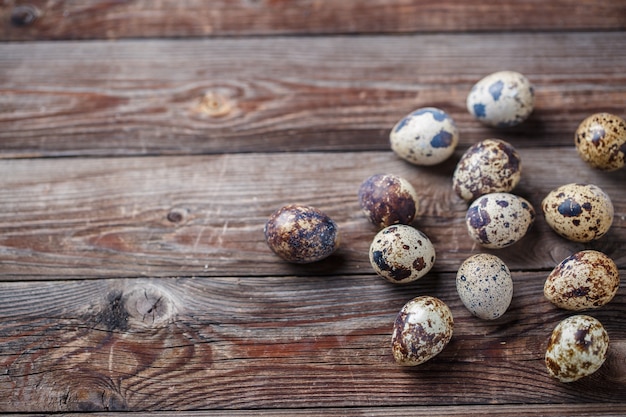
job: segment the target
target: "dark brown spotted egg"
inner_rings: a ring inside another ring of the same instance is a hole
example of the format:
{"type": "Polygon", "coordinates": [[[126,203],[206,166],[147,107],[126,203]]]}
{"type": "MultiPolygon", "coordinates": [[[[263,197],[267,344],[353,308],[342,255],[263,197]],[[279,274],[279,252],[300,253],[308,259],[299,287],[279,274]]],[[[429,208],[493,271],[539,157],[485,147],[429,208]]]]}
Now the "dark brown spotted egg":
{"type": "Polygon", "coordinates": [[[562,320],[554,329],[549,340],[548,346],[545,356],[545,361],[548,372],[551,376],[562,382],[572,382],[596,372],[605,362],[609,345],[609,337],[601,322],[591,316],[583,315],[575,315],[562,320]]]}
{"type": "Polygon", "coordinates": [[[542,208],[546,222],[556,233],[565,238],[577,242],[589,242],[600,238],[608,232],[612,224],[614,216],[614,207],[608,195],[598,186],[591,184],[579,184],[574,183],[561,186],[551,191],[542,201],[542,208]]]}
{"type": "Polygon", "coordinates": [[[406,303],[397,315],[393,325],[392,342],[392,352],[396,363],[406,366],[413,366],[421,364],[431,359],[440,353],[447,345],[452,338],[454,325],[453,316],[448,306],[440,299],[430,296],[419,296],[406,303]]]}
{"type": "Polygon", "coordinates": [[[509,193],[490,193],[480,197],[471,204],[466,213],[466,224],[469,235],[475,241],[485,247],[495,249],[503,248],[511,245],[523,238],[534,223],[535,211],[531,204],[525,198],[509,193]]]}
{"type": "Polygon", "coordinates": [[[339,237],[337,225],[330,217],[313,207],[294,204],[282,207],[272,214],[266,223],[264,230],[266,241],[271,250],[280,257],[287,261],[295,263],[308,263],[321,260],[332,254],[339,247],[339,237]]]}
{"type": "Polygon", "coordinates": [[[484,194],[496,192],[511,192],[520,181],[522,168],[520,156],[512,145],[505,141],[498,139],[486,139],[468,148],[459,161],[453,174],[453,188],[457,195],[466,201],[471,201],[484,194]]]}
{"type": "Polygon", "coordinates": [[[620,281],[618,268],[613,260],[603,253],[595,250],[583,250],[568,257],[558,264],[548,276],[544,285],[544,296],[555,305],[561,308],[574,311],[588,310],[600,307],[611,301],[618,291],[620,281]]]}
{"type": "Polygon", "coordinates": [[[386,280],[393,283],[402,284],[414,281],[422,277],[428,273],[435,263],[435,249],[431,241],[425,234],[411,226],[405,225],[394,225],[383,229],[375,236],[370,246],[369,255],[370,262],[375,272],[386,280]]]}
{"type": "Polygon", "coordinates": [[[358,192],[359,203],[363,211],[369,220],[375,225],[379,227],[384,227],[396,224],[410,224],[414,219],[418,210],[419,206],[417,193],[409,181],[401,177],[390,174],[376,174],[365,180],[361,185],[358,192]]]}
{"type": "Polygon", "coordinates": [[[583,120],[577,129],[575,136],[575,143],[578,153],[583,160],[593,167],[603,170],[612,171],[619,169],[625,166],[626,162],[626,121],[620,117],[609,113],[596,113],[583,120]]]}

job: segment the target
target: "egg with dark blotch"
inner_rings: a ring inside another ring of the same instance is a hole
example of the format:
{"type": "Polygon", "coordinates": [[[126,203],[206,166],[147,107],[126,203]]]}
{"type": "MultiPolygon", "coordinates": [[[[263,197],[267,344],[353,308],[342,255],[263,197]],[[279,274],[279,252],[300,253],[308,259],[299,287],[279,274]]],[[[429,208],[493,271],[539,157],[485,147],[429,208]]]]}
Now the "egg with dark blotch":
{"type": "Polygon", "coordinates": [[[577,242],[589,242],[599,239],[608,232],[613,222],[614,214],[614,208],[610,198],[601,188],[593,184],[579,184],[574,183],[561,186],[551,191],[542,201],[542,208],[546,222],[559,235],[569,240],[577,242]]]}
{"type": "Polygon", "coordinates": [[[614,261],[602,252],[591,250],[583,250],[568,257],[558,264],[546,279],[544,286],[544,296],[555,305],[566,310],[579,311],[598,308],[610,302],[617,293],[620,281],[618,268],[614,261]]]}
{"type": "Polygon", "coordinates": [[[397,315],[393,325],[392,342],[392,352],[396,363],[405,366],[413,366],[421,364],[431,359],[440,353],[445,348],[452,338],[454,326],[453,316],[448,306],[440,299],[430,296],[419,296],[406,303],[397,315]]]}
{"type": "Polygon", "coordinates": [[[591,166],[602,170],[611,171],[617,170],[625,166],[626,162],[626,121],[619,116],[608,113],[596,113],[583,120],[577,129],[575,135],[575,146],[580,157],[591,166]]]}
{"type": "Polygon", "coordinates": [[[438,164],[449,158],[457,147],[459,139],[459,132],[453,119],[443,110],[432,107],[419,108],[401,119],[393,128],[390,134],[390,141],[391,149],[401,158],[415,165],[429,166],[438,164]]]}
{"type": "Polygon", "coordinates": [[[387,281],[397,284],[402,284],[414,281],[426,275],[434,265],[436,257],[435,249],[431,241],[425,234],[411,226],[405,225],[394,225],[385,228],[376,234],[370,246],[369,255],[370,262],[375,272],[387,281]]]}
{"type": "Polygon", "coordinates": [[[319,261],[331,255],[339,247],[339,236],[337,224],[328,215],[313,207],[294,204],[282,207],[272,214],[266,223],[264,231],[266,241],[271,250],[277,255],[287,261],[294,263],[307,263],[319,261]]]}
{"type": "Polygon", "coordinates": [[[549,375],[562,382],[572,382],[596,372],[605,362],[609,345],[609,337],[601,322],[591,316],[583,315],[575,315],[562,320],[554,329],[549,340],[545,358],[545,362],[549,375]]]}
{"type": "Polygon", "coordinates": [[[510,271],[506,264],[498,256],[482,253],[471,256],[464,261],[457,272],[456,281],[456,286],[459,297],[465,306],[474,316],[487,320],[492,320],[501,317],[508,309],[512,300],[513,292],[513,283],[510,271]]]}
{"type": "Polygon", "coordinates": [[[525,198],[509,193],[490,193],[480,197],[471,204],[466,213],[466,224],[469,235],[476,242],[487,248],[497,249],[509,246],[523,238],[533,225],[535,217],[535,211],[533,207],[525,198]]]}
{"type": "Polygon", "coordinates": [[[409,181],[401,177],[390,174],[376,174],[365,180],[361,185],[358,192],[358,197],[361,208],[369,220],[375,225],[379,227],[384,227],[396,224],[410,224],[414,219],[419,208],[418,197],[416,191],[409,181]]]}
{"type": "Polygon", "coordinates": [[[501,128],[515,126],[526,120],[533,111],[534,103],[534,89],[530,82],[523,74],[513,71],[499,71],[486,76],[474,85],[467,97],[466,103],[469,113],[480,122],[489,126],[501,128]]]}
{"type": "Polygon", "coordinates": [[[466,201],[471,201],[482,195],[495,192],[511,192],[520,181],[522,169],[521,159],[515,148],[508,142],[498,139],[486,139],[473,145],[463,154],[456,167],[452,177],[453,188],[456,194],[466,201]]]}

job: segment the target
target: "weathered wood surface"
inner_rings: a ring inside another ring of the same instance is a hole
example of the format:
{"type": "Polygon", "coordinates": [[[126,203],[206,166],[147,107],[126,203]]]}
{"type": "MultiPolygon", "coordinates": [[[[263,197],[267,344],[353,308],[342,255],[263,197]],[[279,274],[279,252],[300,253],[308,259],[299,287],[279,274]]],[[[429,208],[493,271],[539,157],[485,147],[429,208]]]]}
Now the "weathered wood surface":
{"type": "Polygon", "coordinates": [[[341,0],[248,0],[238,1],[224,0],[106,1],[32,0],[28,1],[4,0],[0,9],[0,40],[76,39],[146,37],[194,37],[198,36],[357,33],[474,31],[515,30],[613,30],[626,28],[626,3],[622,0],[555,0],[551,1],[531,0],[506,0],[502,1],[456,0],[429,1],[421,0],[341,0]]]}
{"type": "Polygon", "coordinates": [[[449,112],[460,128],[462,147],[488,137],[506,135],[522,147],[571,146],[576,127],[587,115],[599,111],[625,114],[626,78],[625,32],[462,34],[425,34],[412,36],[358,37],[296,37],[195,40],[153,40],[108,42],[10,43],[0,44],[0,157],[185,154],[240,152],[371,150],[388,150],[388,134],[392,126],[406,114],[422,106],[437,106],[449,112]],[[505,132],[491,130],[474,121],[464,107],[466,96],[473,83],[493,71],[512,68],[526,74],[536,87],[536,110],[527,123],[505,132]]]}

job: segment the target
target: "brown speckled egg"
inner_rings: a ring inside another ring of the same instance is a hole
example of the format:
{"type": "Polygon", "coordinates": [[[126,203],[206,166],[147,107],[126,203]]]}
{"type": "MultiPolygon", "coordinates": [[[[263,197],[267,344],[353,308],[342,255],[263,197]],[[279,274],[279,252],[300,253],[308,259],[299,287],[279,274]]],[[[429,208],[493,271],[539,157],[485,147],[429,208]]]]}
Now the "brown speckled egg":
{"type": "Polygon", "coordinates": [[[318,261],[331,255],[339,246],[339,240],[338,227],[332,219],[319,210],[313,207],[293,204],[282,207],[272,214],[266,224],[264,230],[266,241],[271,250],[286,261],[297,263],[308,263],[318,261]]]}
{"type": "Polygon", "coordinates": [[[486,139],[470,147],[463,155],[459,161],[453,174],[453,188],[457,195],[466,201],[471,201],[483,194],[497,192],[509,192],[513,190],[520,180],[522,167],[520,158],[514,147],[507,142],[499,139],[486,139]]]}
{"type": "Polygon", "coordinates": [[[420,296],[411,300],[404,305],[396,317],[393,327],[392,342],[392,352],[395,360],[399,365],[410,366],[418,365],[425,362],[439,354],[451,340],[453,333],[454,323],[452,314],[448,306],[440,299],[430,296],[420,296]]]}
{"type": "Polygon", "coordinates": [[[370,177],[363,182],[359,189],[358,196],[360,205],[368,219],[375,225],[379,227],[384,227],[396,224],[409,224],[414,220],[419,206],[417,194],[413,186],[405,178],[390,174],[377,174],[370,177]]]}
{"type": "Polygon", "coordinates": [[[620,117],[609,113],[596,113],[586,118],[579,126],[575,135],[575,143],[578,153],[583,160],[593,167],[608,171],[613,171],[624,167],[626,163],[626,121],[620,117]]]}
{"type": "Polygon", "coordinates": [[[464,305],[474,316],[487,320],[492,320],[501,317],[507,310],[512,300],[513,292],[513,283],[510,271],[504,262],[496,256],[484,253],[480,253],[467,258],[459,268],[456,278],[456,287],[460,298],[464,305]]]}
{"type": "Polygon", "coordinates": [[[551,335],[545,357],[545,361],[548,372],[551,376],[562,382],[572,382],[596,372],[602,365],[606,359],[609,342],[609,337],[601,322],[594,318],[586,315],[575,315],[563,320],[556,326],[551,335]]]}
{"type": "Polygon", "coordinates": [[[620,282],[618,269],[614,261],[602,252],[591,250],[583,250],[568,257],[555,267],[546,280],[544,287],[544,294],[547,299],[558,307],[569,310],[578,311],[597,308],[606,304],[611,301],[617,292],[620,282]]]}
{"type": "Polygon", "coordinates": [[[503,248],[511,245],[523,238],[534,223],[535,211],[531,204],[523,198],[509,193],[490,193],[480,197],[471,204],[466,213],[466,224],[469,235],[475,241],[485,247],[494,249],[503,248]]]}
{"type": "Polygon", "coordinates": [[[591,184],[577,184],[573,183],[564,185],[550,192],[542,201],[542,209],[547,223],[556,233],[565,238],[577,242],[589,242],[600,238],[606,234],[612,225],[614,214],[614,207],[608,195],[598,186],[591,184]]]}
{"type": "Polygon", "coordinates": [[[417,280],[427,274],[435,263],[435,249],[429,238],[422,232],[408,225],[394,225],[381,230],[374,238],[370,246],[369,255],[370,262],[376,273],[388,281],[393,283],[402,284],[417,280]]]}

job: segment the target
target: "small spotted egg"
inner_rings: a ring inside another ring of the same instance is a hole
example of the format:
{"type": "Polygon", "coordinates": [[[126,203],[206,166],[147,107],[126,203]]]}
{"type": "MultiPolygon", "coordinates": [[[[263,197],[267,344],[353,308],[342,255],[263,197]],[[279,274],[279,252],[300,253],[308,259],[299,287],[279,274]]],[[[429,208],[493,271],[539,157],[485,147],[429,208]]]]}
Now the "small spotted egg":
{"type": "Polygon", "coordinates": [[[520,181],[522,168],[520,156],[512,145],[505,141],[498,139],[486,139],[468,148],[457,164],[452,179],[454,192],[466,201],[470,201],[484,194],[496,192],[511,192],[520,181]]]}
{"type": "Polygon", "coordinates": [[[575,136],[575,143],[578,153],[583,160],[593,167],[608,171],[613,171],[624,167],[626,163],[626,121],[620,117],[609,113],[597,113],[588,117],[582,121],[577,130],[575,136]]]}
{"type": "Polygon", "coordinates": [[[440,299],[430,296],[420,296],[411,300],[404,305],[396,317],[393,327],[392,340],[392,352],[395,360],[398,364],[406,366],[414,366],[425,362],[439,354],[451,340],[453,333],[454,323],[452,314],[448,306],[440,299]]]}
{"type": "Polygon", "coordinates": [[[565,238],[577,242],[589,242],[600,238],[606,234],[612,225],[614,214],[614,207],[608,195],[598,186],[591,184],[577,184],[573,183],[561,186],[551,191],[542,201],[542,208],[546,222],[556,233],[565,238]]]}
{"type": "Polygon", "coordinates": [[[467,98],[467,109],[476,119],[485,124],[494,127],[509,127],[517,125],[527,119],[533,110],[534,102],[534,89],[528,79],[520,73],[512,71],[500,71],[491,74],[478,81],[472,88],[467,98]]]}
{"type": "Polygon", "coordinates": [[[452,118],[445,111],[432,107],[425,107],[417,110],[402,118],[393,128],[390,134],[391,149],[401,158],[413,164],[428,166],[438,164],[449,158],[453,153],[459,141],[459,132],[452,118]]]}
{"type": "Polygon", "coordinates": [[[329,217],[314,207],[298,205],[293,204],[282,207],[272,214],[265,225],[264,232],[267,244],[275,254],[287,261],[295,263],[308,263],[318,261],[331,255],[339,246],[339,237],[337,224],[329,217]]]}
{"type": "Polygon", "coordinates": [[[509,193],[492,193],[481,196],[472,203],[466,213],[466,222],[468,233],[473,240],[487,248],[497,249],[509,246],[523,238],[534,223],[535,211],[531,204],[523,198],[509,193]]]}
{"type": "Polygon", "coordinates": [[[562,320],[554,329],[549,340],[545,358],[546,367],[550,375],[562,382],[572,382],[596,372],[602,365],[606,359],[609,342],[609,337],[601,322],[594,318],[586,315],[575,315],[562,320]]]}
{"type": "Polygon", "coordinates": [[[435,263],[435,249],[431,241],[425,234],[411,226],[405,225],[394,225],[385,228],[377,233],[370,246],[369,253],[370,263],[377,274],[392,283],[401,284],[415,281],[428,273],[435,263]]]}
{"type": "Polygon", "coordinates": [[[510,271],[504,262],[496,256],[490,254],[480,253],[472,256],[465,260],[458,270],[456,278],[456,286],[460,299],[468,310],[474,315],[482,319],[491,320],[501,317],[507,310],[511,302],[513,293],[513,283],[510,271]]]}
{"type": "Polygon", "coordinates": [[[544,294],[547,299],[558,307],[569,310],[578,311],[597,308],[610,302],[616,294],[620,284],[619,272],[615,262],[602,252],[591,250],[583,250],[568,257],[555,267],[546,280],[544,287],[544,294]]]}
{"type": "Polygon", "coordinates": [[[417,194],[413,186],[405,178],[390,174],[378,174],[370,177],[361,184],[358,194],[359,202],[362,209],[369,220],[375,225],[379,227],[385,227],[394,224],[410,224],[414,219],[419,207],[417,194]]]}

